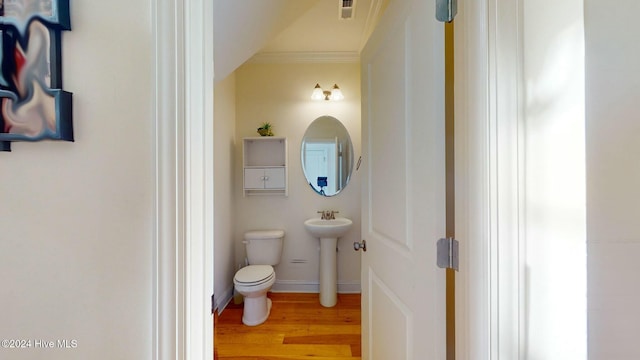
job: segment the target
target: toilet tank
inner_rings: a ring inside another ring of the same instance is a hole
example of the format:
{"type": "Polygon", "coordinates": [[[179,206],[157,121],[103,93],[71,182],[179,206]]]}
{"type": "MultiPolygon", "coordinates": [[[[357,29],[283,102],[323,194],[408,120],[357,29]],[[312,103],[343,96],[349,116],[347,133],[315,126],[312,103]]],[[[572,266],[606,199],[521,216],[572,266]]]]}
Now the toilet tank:
{"type": "Polygon", "coordinates": [[[244,234],[244,242],[246,249],[248,264],[255,265],[276,265],[280,262],[283,246],[284,230],[260,230],[258,231],[249,231],[244,234]]]}

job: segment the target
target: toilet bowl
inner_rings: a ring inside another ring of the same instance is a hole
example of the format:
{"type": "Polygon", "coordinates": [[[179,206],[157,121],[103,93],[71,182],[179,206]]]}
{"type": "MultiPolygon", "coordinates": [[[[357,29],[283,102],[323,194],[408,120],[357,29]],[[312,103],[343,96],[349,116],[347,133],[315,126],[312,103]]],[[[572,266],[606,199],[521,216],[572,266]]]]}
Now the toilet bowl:
{"type": "Polygon", "coordinates": [[[272,306],[271,300],[267,298],[267,294],[275,282],[276,278],[275,270],[273,266],[278,264],[281,257],[284,231],[280,230],[265,230],[261,231],[252,231],[245,233],[244,242],[247,252],[247,258],[249,265],[238,270],[233,279],[235,290],[239,293],[244,296],[244,307],[242,321],[246,326],[255,326],[261,324],[267,320],[272,306]]]}
{"type": "Polygon", "coordinates": [[[244,308],[242,320],[245,325],[254,326],[261,324],[268,318],[271,308],[271,300],[267,298],[267,293],[275,282],[275,272],[273,267],[269,265],[249,265],[239,270],[234,277],[234,284],[236,291],[244,296],[244,308]]]}

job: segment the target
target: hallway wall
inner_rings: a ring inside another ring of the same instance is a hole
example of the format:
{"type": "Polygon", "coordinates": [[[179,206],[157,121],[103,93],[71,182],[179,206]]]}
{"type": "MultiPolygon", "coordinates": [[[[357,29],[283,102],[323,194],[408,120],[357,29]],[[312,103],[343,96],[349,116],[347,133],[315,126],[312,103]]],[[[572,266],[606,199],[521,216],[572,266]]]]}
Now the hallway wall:
{"type": "Polygon", "coordinates": [[[523,312],[526,344],[523,349],[525,359],[565,360],[585,360],[587,356],[586,271],[585,118],[584,24],[582,0],[524,0],[523,19],[523,120],[521,143],[524,186],[522,190],[520,228],[524,248],[524,307],[523,312]]]}
{"type": "Polygon", "coordinates": [[[12,153],[0,153],[2,180],[0,193],[0,339],[77,340],[77,347],[68,349],[0,349],[0,358],[17,360],[28,359],[111,359],[136,360],[153,358],[153,307],[154,171],[154,94],[155,58],[151,1],[112,0],[99,2],[71,1],[71,30],[62,34],[62,70],[65,90],[73,93],[73,107],[75,142],[12,143],[12,153]]]}
{"type": "Polygon", "coordinates": [[[637,278],[640,268],[640,171],[638,156],[640,152],[640,121],[638,106],[640,95],[640,48],[637,36],[640,32],[640,23],[636,20],[640,10],[640,2],[633,0],[624,0],[613,3],[606,0],[585,0],[586,66],[586,133],[588,272],[589,360],[623,360],[640,358],[640,345],[636,339],[640,331],[640,284],[637,278]]]}

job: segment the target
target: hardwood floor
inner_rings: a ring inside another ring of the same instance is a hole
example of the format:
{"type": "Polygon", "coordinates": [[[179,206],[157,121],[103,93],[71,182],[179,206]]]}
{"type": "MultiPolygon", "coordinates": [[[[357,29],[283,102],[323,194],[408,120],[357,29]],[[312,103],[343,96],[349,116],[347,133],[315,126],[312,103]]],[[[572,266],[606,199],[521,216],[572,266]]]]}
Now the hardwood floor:
{"type": "Polygon", "coordinates": [[[217,360],[330,360],[361,359],[361,329],[360,294],[339,294],[337,306],[330,308],[325,308],[320,305],[317,294],[308,294],[270,293],[273,304],[270,316],[266,322],[253,328],[242,324],[242,305],[230,304],[215,321],[215,354],[217,360]]]}

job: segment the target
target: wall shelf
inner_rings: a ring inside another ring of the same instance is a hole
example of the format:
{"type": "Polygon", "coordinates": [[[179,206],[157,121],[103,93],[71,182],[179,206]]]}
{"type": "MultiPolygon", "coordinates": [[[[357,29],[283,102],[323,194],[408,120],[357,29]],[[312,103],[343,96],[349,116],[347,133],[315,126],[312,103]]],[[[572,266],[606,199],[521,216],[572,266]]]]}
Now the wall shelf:
{"type": "Polygon", "coordinates": [[[287,145],[286,137],[248,137],[243,139],[243,185],[244,195],[288,195],[288,190],[287,145]]]}

